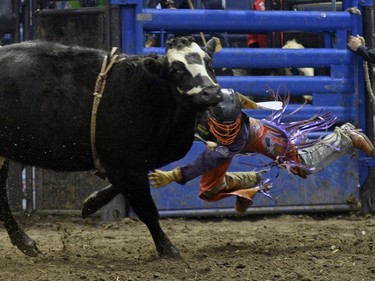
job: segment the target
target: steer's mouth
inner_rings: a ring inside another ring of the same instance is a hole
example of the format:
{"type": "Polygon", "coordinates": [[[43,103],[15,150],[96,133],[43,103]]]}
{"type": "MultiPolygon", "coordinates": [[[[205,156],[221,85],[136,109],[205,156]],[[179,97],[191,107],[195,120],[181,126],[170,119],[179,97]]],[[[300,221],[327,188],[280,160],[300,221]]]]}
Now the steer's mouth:
{"type": "Polygon", "coordinates": [[[201,92],[193,95],[191,95],[192,102],[195,107],[199,110],[203,111],[215,106],[220,102],[222,101],[223,97],[222,98],[221,88],[218,86],[211,86],[213,87],[208,87],[204,88],[201,92]]]}

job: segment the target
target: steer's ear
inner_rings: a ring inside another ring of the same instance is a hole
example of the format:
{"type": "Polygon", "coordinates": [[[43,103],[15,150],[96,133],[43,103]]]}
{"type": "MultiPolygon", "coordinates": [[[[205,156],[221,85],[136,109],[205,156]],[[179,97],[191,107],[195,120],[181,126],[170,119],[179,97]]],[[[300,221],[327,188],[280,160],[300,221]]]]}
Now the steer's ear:
{"type": "Polygon", "coordinates": [[[160,73],[162,68],[162,62],[154,58],[150,57],[146,57],[143,61],[143,64],[146,69],[151,73],[154,74],[158,74],[160,73]]]}
{"type": "Polygon", "coordinates": [[[221,51],[222,47],[221,43],[219,38],[215,37],[212,37],[206,44],[205,49],[210,56],[211,56],[215,53],[221,51]]]}

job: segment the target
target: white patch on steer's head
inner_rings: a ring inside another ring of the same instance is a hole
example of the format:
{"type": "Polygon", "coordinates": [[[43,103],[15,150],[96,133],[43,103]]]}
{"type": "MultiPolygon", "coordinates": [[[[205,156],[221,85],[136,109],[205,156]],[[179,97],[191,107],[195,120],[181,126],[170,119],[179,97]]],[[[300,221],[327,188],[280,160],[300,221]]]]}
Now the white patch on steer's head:
{"type": "MultiPolygon", "coordinates": [[[[183,63],[187,71],[189,71],[193,79],[199,75],[207,79],[214,85],[218,85],[211,77],[207,72],[205,60],[207,60],[208,56],[196,43],[192,43],[190,46],[177,49],[176,48],[172,48],[167,51],[167,55],[168,63],[171,68],[175,62],[183,63]]],[[[193,87],[186,93],[190,95],[201,93],[202,89],[199,85],[199,87],[193,87]]],[[[177,89],[181,92],[183,90],[177,89]]]]}

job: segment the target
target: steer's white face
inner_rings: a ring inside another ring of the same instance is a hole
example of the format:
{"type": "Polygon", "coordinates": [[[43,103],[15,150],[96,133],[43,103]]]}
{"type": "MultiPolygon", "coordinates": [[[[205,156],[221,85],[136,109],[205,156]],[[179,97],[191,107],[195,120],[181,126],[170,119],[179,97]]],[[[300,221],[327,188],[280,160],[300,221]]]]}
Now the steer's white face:
{"type": "Polygon", "coordinates": [[[218,86],[218,83],[213,79],[213,75],[211,67],[211,59],[196,43],[192,43],[190,46],[179,49],[172,48],[167,51],[167,57],[171,71],[180,72],[178,73],[182,75],[184,71],[186,76],[189,73],[192,80],[198,80],[200,83],[191,83],[192,87],[189,89],[184,88],[177,84],[177,88],[180,93],[185,93],[190,95],[202,93],[203,87],[210,84],[218,86]],[[202,81],[204,82],[202,86],[202,81]]]}
{"type": "MultiPolygon", "coordinates": [[[[166,57],[168,62],[168,81],[174,95],[174,98],[181,107],[192,111],[203,111],[215,105],[222,100],[221,89],[217,82],[211,63],[211,56],[203,50],[207,49],[208,52],[212,50],[211,45],[206,44],[211,48],[207,47],[203,49],[198,46],[190,37],[178,37],[170,40],[166,43],[167,49],[166,57]]],[[[209,40],[212,44],[214,41],[209,40]]]]}

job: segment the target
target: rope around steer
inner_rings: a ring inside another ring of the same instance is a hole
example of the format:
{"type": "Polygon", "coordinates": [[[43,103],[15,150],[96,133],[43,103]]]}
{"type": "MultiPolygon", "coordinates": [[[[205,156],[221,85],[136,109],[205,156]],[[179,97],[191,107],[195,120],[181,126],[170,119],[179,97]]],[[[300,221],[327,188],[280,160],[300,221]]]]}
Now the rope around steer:
{"type": "Polygon", "coordinates": [[[101,99],[103,95],[108,75],[108,73],[114,64],[118,62],[123,59],[118,59],[118,55],[114,53],[116,53],[118,48],[114,47],[111,51],[110,56],[106,55],[103,60],[100,73],[99,74],[96,81],[94,96],[92,112],[91,117],[91,143],[93,160],[95,167],[95,171],[94,173],[100,177],[105,178],[106,174],[104,168],[101,166],[100,161],[97,157],[96,142],[96,120],[98,107],[101,99]],[[109,57],[110,61],[108,62],[109,57]]]}
{"type": "MultiPolygon", "coordinates": [[[[368,63],[367,61],[363,61],[363,63],[365,78],[366,88],[372,100],[373,104],[375,104],[375,97],[371,84],[371,80],[369,74],[369,70],[368,63]]],[[[364,45],[365,43],[365,41],[363,37],[360,37],[361,40],[364,45]]]]}

